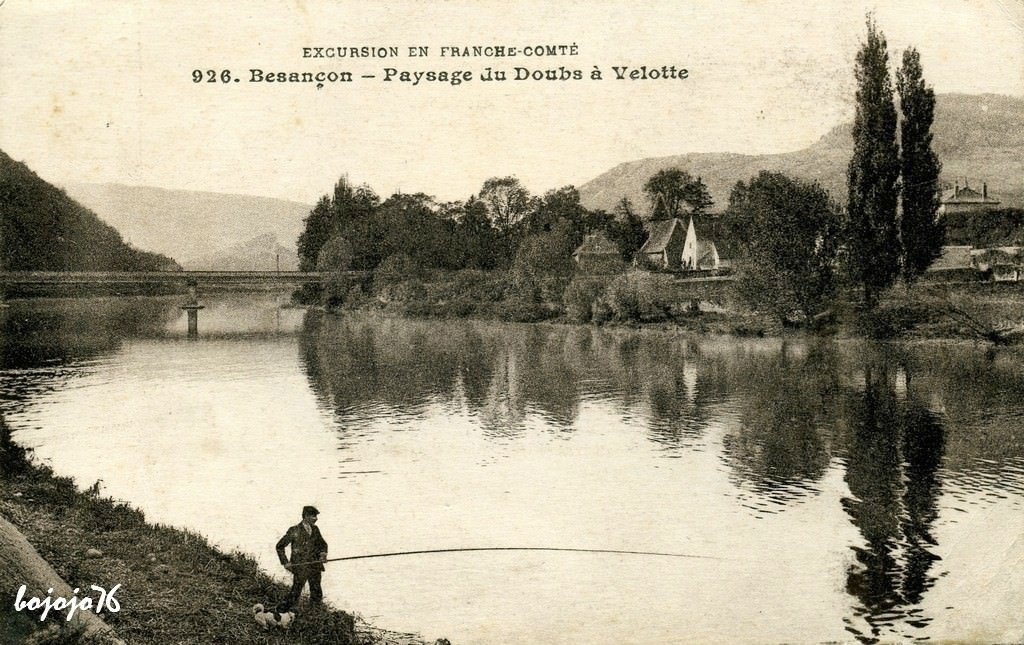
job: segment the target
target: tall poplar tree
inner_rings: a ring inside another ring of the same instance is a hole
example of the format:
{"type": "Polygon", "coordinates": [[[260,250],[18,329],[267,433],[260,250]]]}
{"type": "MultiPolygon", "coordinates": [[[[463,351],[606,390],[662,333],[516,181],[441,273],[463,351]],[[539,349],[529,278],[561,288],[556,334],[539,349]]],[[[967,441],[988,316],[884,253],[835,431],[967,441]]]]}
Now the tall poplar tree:
{"type": "Polygon", "coordinates": [[[896,82],[902,116],[900,128],[902,191],[902,210],[900,229],[903,254],[902,263],[903,278],[908,284],[918,278],[940,254],[945,235],[945,227],[937,217],[939,205],[938,182],[941,165],[931,146],[935,98],[933,89],[925,85],[919,54],[915,48],[904,50],[901,68],[897,71],[896,82]]]}
{"type": "Polygon", "coordinates": [[[854,149],[848,168],[848,200],[847,267],[851,278],[864,289],[864,305],[870,310],[876,305],[880,292],[893,284],[899,272],[901,251],[896,213],[899,192],[898,181],[900,167],[896,133],[897,119],[888,67],[887,41],[878,30],[871,16],[867,19],[868,38],[856,56],[855,75],[857,83],[856,110],[853,129],[854,149]]]}

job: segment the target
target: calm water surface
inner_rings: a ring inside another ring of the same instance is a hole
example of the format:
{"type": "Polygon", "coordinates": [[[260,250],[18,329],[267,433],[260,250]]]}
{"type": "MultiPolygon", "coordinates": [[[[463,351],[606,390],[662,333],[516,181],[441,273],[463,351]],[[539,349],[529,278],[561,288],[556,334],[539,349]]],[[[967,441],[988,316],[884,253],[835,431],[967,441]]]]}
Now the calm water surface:
{"type": "Polygon", "coordinates": [[[1024,632],[1024,352],[960,346],[913,348],[852,343],[690,338],[660,333],[325,315],[280,307],[280,295],[248,294],[207,298],[198,340],[189,340],[176,299],[146,299],[15,302],[0,314],[0,409],[20,442],[84,487],[102,478],[104,493],[140,506],[151,520],[199,530],[221,547],[243,549],[284,580],[273,544],[309,502],[321,508],[320,526],[335,556],[424,549],[501,546],[542,546],[682,552],[710,557],[692,560],[567,553],[472,553],[356,561],[328,565],[324,588],[329,600],[387,628],[448,637],[455,643],[728,643],[949,640],[1019,642],[1024,632]]]}

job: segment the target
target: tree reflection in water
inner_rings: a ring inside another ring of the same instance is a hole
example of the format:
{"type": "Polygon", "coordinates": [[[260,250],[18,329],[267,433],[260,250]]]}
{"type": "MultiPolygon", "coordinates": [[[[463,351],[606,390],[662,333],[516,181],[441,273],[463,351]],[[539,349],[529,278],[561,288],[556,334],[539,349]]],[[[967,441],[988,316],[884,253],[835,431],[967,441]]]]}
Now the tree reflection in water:
{"type": "Polygon", "coordinates": [[[582,402],[592,396],[626,419],[642,420],[649,440],[671,457],[685,450],[706,449],[708,427],[723,430],[721,459],[728,465],[742,503],[759,513],[777,513],[817,492],[830,467],[842,471],[850,493],[841,504],[863,540],[851,546],[856,560],[846,573],[846,590],[857,602],[845,625],[861,641],[872,642],[929,624],[918,605],[935,580],[932,526],[938,516],[939,468],[944,456],[945,432],[941,419],[929,409],[949,375],[925,371],[924,379],[909,378],[897,393],[897,372],[909,373],[911,361],[886,349],[875,351],[859,346],[848,352],[835,343],[720,342],[584,328],[539,327],[468,321],[444,322],[309,315],[300,342],[311,384],[323,400],[329,401],[344,435],[358,438],[361,424],[433,414],[428,407],[440,405],[474,417],[482,436],[493,441],[519,440],[531,428],[565,437],[587,430],[578,425],[582,402]],[[855,367],[869,355],[867,367],[855,367]]]}
{"type": "Polygon", "coordinates": [[[838,358],[834,345],[822,343],[811,346],[802,356],[784,343],[778,353],[749,358],[737,389],[743,394],[736,396],[740,410],[736,425],[723,439],[723,459],[730,465],[740,487],[752,489],[759,497],[751,502],[758,513],[772,513],[784,506],[818,490],[817,484],[827,470],[830,460],[829,440],[836,421],[835,412],[838,389],[838,358]]]}
{"type": "Polygon", "coordinates": [[[849,403],[850,434],[845,478],[852,497],[842,499],[844,508],[864,539],[864,544],[852,546],[857,562],[848,568],[846,589],[860,603],[853,608],[854,619],[847,619],[847,629],[862,642],[873,643],[896,636],[913,638],[912,634],[901,633],[902,625],[923,629],[931,621],[918,605],[935,580],[930,571],[938,556],[928,550],[936,545],[930,529],[938,514],[937,502],[940,491],[938,472],[944,452],[944,429],[938,416],[926,408],[916,394],[908,371],[905,401],[898,400],[895,389],[895,375],[890,362],[882,358],[864,367],[864,391],[850,394],[849,403]]]}

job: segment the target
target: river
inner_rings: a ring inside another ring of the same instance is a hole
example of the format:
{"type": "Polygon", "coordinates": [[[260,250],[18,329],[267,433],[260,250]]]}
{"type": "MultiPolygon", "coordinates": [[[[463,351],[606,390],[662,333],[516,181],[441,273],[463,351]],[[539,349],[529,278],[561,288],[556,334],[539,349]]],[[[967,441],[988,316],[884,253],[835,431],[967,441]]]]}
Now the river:
{"type": "Polygon", "coordinates": [[[685,553],[696,558],[557,552],[475,552],[329,563],[324,582],[327,599],[384,628],[447,637],[454,643],[729,643],[944,640],[1019,642],[1024,635],[1024,352],[963,345],[898,346],[851,342],[696,337],[660,332],[464,321],[414,321],[365,314],[331,315],[281,307],[281,294],[210,295],[199,318],[199,339],[187,339],[185,317],[174,298],[15,301],[0,311],[0,408],[17,441],[84,488],[101,479],[103,493],[142,508],[149,520],[197,530],[224,549],[243,549],[284,581],[273,546],[305,504],[315,504],[333,557],[412,550],[490,547],[556,547],[685,553]]]}

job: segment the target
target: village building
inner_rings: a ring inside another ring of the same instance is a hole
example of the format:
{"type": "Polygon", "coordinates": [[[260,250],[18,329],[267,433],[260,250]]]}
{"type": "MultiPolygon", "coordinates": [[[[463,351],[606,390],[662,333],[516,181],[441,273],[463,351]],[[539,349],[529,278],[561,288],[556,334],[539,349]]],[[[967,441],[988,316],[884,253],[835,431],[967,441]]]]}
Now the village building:
{"type": "Polygon", "coordinates": [[[608,239],[603,232],[586,235],[583,242],[574,252],[572,256],[578,270],[587,273],[615,273],[623,270],[624,264],[621,253],[617,245],[608,239]]]}
{"type": "Polygon", "coordinates": [[[667,220],[652,221],[645,224],[648,235],[647,239],[638,253],[638,259],[652,266],[659,268],[677,270],[681,266],[683,250],[686,238],[681,222],[677,217],[667,220]]]}
{"type": "Polygon", "coordinates": [[[988,195],[987,183],[982,182],[982,190],[979,192],[969,187],[966,179],[962,188],[957,180],[953,188],[943,192],[940,199],[939,215],[959,213],[976,212],[991,210],[999,206],[1000,201],[988,195]]]}
{"type": "Polygon", "coordinates": [[[716,270],[724,267],[726,263],[721,257],[715,241],[698,235],[698,231],[711,229],[710,222],[692,214],[685,229],[681,220],[677,218],[648,222],[645,226],[649,236],[637,255],[638,259],[656,268],[675,270],[716,270]]]}
{"type": "Polygon", "coordinates": [[[688,270],[709,270],[718,269],[720,265],[720,260],[717,248],[714,242],[708,239],[698,239],[692,215],[689,221],[682,254],[681,263],[682,268],[688,270]]]}

